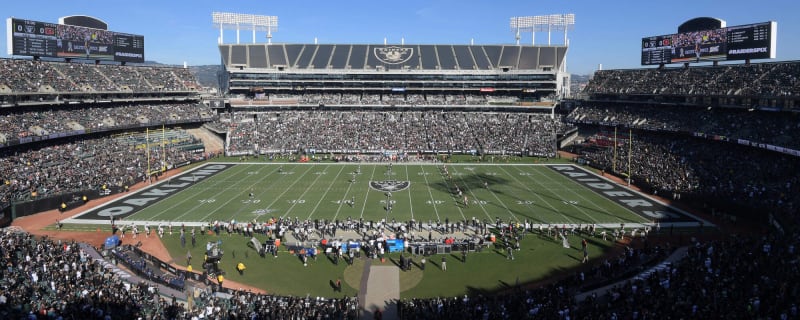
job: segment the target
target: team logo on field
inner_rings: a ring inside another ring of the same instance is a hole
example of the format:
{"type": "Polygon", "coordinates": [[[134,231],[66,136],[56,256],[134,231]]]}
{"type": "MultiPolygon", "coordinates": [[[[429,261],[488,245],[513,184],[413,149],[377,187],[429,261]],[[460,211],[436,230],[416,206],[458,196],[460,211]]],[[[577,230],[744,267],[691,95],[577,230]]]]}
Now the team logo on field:
{"type": "Polygon", "coordinates": [[[405,48],[394,46],[387,47],[380,47],[374,48],[374,53],[377,59],[384,63],[389,64],[398,64],[403,63],[411,59],[413,55],[413,48],[405,48]]]}
{"type": "Polygon", "coordinates": [[[410,185],[410,181],[385,180],[381,181],[370,181],[369,184],[372,189],[384,192],[392,192],[401,191],[407,189],[410,185]]]}

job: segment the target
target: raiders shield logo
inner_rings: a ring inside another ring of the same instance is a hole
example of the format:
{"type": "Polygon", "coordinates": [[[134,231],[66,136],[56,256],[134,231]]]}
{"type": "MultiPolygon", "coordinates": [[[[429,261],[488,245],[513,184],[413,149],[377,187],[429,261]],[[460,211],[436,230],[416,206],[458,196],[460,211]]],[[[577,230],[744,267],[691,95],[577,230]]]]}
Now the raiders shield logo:
{"type": "Polygon", "coordinates": [[[382,62],[388,64],[399,64],[404,63],[411,59],[413,55],[413,48],[405,48],[393,46],[388,47],[380,47],[374,48],[374,53],[377,59],[382,62]]]}
{"type": "Polygon", "coordinates": [[[382,180],[384,181],[370,181],[369,183],[371,188],[383,192],[392,192],[401,191],[407,189],[410,185],[410,181],[382,180]]]}

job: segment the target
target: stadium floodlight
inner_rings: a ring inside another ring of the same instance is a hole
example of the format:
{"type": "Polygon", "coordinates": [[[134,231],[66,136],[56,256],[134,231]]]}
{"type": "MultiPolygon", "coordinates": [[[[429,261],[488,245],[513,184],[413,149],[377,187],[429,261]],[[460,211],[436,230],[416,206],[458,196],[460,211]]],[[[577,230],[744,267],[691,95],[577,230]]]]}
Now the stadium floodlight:
{"type": "Polygon", "coordinates": [[[575,15],[570,13],[571,14],[559,14],[535,16],[514,17],[510,18],[510,27],[515,33],[517,46],[519,45],[520,35],[521,32],[532,32],[532,45],[535,45],[535,32],[547,32],[548,36],[548,45],[551,45],[551,31],[564,31],[564,44],[567,45],[567,30],[574,30],[575,19],[575,15]]]}
{"type": "Polygon", "coordinates": [[[253,38],[253,43],[255,43],[256,37],[256,31],[266,31],[268,43],[271,43],[272,33],[273,31],[277,31],[278,25],[278,16],[268,16],[236,13],[216,12],[212,12],[212,19],[215,27],[219,28],[220,34],[218,41],[221,45],[223,41],[223,29],[236,30],[237,38],[236,44],[240,44],[239,34],[240,30],[252,30],[253,38]]]}

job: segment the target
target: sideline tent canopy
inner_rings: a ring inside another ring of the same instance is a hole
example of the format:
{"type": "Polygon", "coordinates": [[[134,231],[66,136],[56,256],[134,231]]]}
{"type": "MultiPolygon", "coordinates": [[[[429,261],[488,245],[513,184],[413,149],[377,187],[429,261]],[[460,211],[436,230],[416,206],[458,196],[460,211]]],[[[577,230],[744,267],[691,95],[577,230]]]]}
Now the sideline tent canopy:
{"type": "Polygon", "coordinates": [[[116,235],[112,235],[107,238],[104,242],[104,248],[107,249],[112,249],[121,244],[120,238],[116,235]]]}

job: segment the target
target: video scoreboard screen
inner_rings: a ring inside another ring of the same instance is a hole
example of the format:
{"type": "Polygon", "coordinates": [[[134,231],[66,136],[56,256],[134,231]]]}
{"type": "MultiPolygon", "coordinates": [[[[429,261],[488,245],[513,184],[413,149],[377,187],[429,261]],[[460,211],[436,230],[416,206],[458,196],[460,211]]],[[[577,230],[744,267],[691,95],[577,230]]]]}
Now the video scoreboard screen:
{"type": "Polygon", "coordinates": [[[655,36],[642,39],[642,65],[663,64],[670,63],[670,54],[672,46],[672,39],[671,35],[666,35],[662,36],[655,36]]]}
{"type": "Polygon", "coordinates": [[[721,60],[738,60],[775,58],[776,50],[776,37],[777,26],[774,21],[714,29],[642,38],[641,49],[641,65],[654,65],[687,62],[695,62],[721,60]]]}
{"type": "Polygon", "coordinates": [[[775,58],[776,38],[776,25],[774,22],[766,23],[737,26],[727,28],[728,39],[727,42],[727,56],[728,60],[759,59],[775,58]]]}
{"type": "Polygon", "coordinates": [[[83,27],[12,18],[7,19],[8,41],[8,55],[15,55],[64,58],[76,58],[94,60],[108,60],[139,63],[144,62],[144,36],[83,27]]]}

